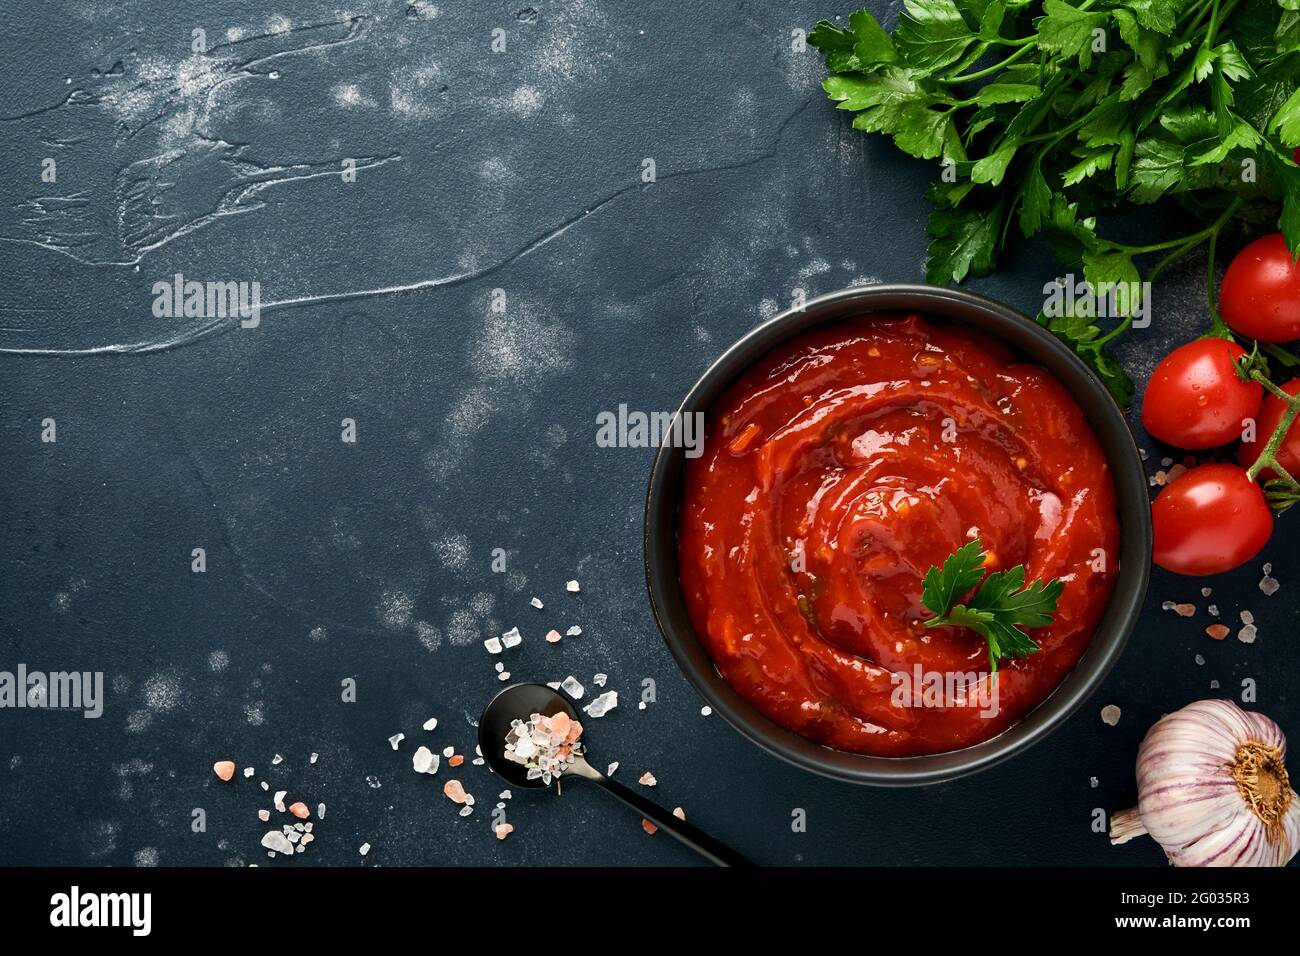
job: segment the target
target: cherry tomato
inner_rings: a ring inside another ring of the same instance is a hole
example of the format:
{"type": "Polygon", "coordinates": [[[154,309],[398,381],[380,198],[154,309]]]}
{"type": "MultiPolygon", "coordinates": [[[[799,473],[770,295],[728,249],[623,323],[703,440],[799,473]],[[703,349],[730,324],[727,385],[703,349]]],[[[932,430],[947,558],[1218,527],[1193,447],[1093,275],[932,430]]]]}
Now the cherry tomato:
{"type": "Polygon", "coordinates": [[[1270,537],[1273,526],[1273,515],[1260,487],[1237,464],[1213,463],[1199,466],[1184,473],[1163,489],[1153,504],[1154,549],[1153,561],[1161,567],[1179,574],[1201,576],[1220,573],[1242,565],[1259,553],[1270,537]]]}
{"type": "Polygon", "coordinates": [[[1143,398],[1142,411],[1143,423],[1150,434],[1165,443],[1191,450],[1212,448],[1229,443],[1241,435],[1243,419],[1258,416],[1264,390],[1258,382],[1242,380],[1236,373],[1234,362],[1246,353],[1235,343],[1221,338],[1201,338],[1180,346],[1163,359],[1154,370],[1143,398]]]}
{"type": "Polygon", "coordinates": [[[1275,233],[1259,239],[1247,246],[1233,260],[1226,271],[1220,290],[1220,311],[1223,318],[1234,331],[1244,336],[1267,342],[1285,342],[1300,338],[1300,266],[1296,265],[1281,233],[1275,233]]]}
{"type": "MultiPolygon", "coordinates": [[[[1256,440],[1251,443],[1243,442],[1239,449],[1238,459],[1242,466],[1247,468],[1254,463],[1278,425],[1286,409],[1283,401],[1272,395],[1266,395],[1257,418],[1256,440]]],[[[1300,475],[1300,422],[1289,429],[1276,455],[1281,466],[1294,476],[1300,475]]],[[[1294,378],[1280,387],[1290,395],[1300,394],[1300,378],[1294,378]]],[[[1260,473],[1260,478],[1265,479],[1277,477],[1271,468],[1265,468],[1260,473]]]]}

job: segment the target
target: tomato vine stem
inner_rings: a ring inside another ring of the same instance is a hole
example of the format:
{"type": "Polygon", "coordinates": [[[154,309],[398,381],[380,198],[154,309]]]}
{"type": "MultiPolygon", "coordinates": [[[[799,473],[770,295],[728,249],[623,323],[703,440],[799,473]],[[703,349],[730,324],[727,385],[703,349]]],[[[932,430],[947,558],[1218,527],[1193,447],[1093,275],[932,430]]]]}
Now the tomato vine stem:
{"type": "Polygon", "coordinates": [[[1300,414],[1300,397],[1291,395],[1276,385],[1260,369],[1253,369],[1250,373],[1250,377],[1259,383],[1272,395],[1285,403],[1286,408],[1280,420],[1257,459],[1247,470],[1248,476],[1253,482],[1265,468],[1270,468],[1296,492],[1300,492],[1300,484],[1277,460],[1277,454],[1290,429],[1300,414]]]}

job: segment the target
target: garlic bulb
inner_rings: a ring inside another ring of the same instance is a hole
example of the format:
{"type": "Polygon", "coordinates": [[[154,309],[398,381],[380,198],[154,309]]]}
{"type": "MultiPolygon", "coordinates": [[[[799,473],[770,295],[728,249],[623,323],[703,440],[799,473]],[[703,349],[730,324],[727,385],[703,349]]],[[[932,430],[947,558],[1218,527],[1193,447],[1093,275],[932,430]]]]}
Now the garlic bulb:
{"type": "Polygon", "coordinates": [[[1284,866],[1300,847],[1300,801],[1291,787],[1285,766],[1286,740],[1278,725],[1261,714],[1245,712],[1228,700],[1202,700],[1162,717],[1149,731],[1139,747],[1137,763],[1138,807],[1112,815],[1110,830],[1111,844],[1119,844],[1147,832],[1160,844],[1173,866],[1284,866]]]}

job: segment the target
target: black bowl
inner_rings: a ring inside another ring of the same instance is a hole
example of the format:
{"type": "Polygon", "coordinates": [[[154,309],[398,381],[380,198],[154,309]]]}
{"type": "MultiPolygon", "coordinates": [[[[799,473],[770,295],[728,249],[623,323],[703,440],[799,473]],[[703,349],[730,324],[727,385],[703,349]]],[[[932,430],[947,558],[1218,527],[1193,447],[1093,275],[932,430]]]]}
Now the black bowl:
{"type": "Polygon", "coordinates": [[[842,290],[808,301],[802,309],[787,310],[744,336],[706,371],[682,402],[678,415],[708,411],[716,400],[751,364],[780,344],[817,325],[874,312],[918,312],[976,328],[1050,371],[1070,392],[1085,413],[1110,464],[1117,497],[1121,535],[1120,568],[1111,602],[1082,658],[1046,700],[998,736],[968,748],[938,754],[904,758],[863,755],[831,749],[785,729],[764,716],[723,679],[694,629],[680,589],[676,545],[679,500],[685,449],[662,446],[654,462],[646,503],[644,542],[647,584],[654,614],[671,653],[691,683],[719,714],[753,742],[794,765],[834,778],[865,784],[904,786],[942,782],[992,766],[1020,752],[1052,733],[1094,693],[1120,656],[1142,606],[1149,578],[1152,538],[1148,486],[1140,455],[1122,412],[1096,375],[1067,347],[1030,318],[1002,304],[964,291],[920,285],[880,285],[842,290]]]}

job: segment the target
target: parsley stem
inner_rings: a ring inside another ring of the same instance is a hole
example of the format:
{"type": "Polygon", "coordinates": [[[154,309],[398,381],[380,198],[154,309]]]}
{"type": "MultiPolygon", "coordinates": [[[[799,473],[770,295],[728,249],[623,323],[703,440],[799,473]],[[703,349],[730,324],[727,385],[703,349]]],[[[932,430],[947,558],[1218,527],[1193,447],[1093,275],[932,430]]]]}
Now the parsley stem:
{"type": "Polygon", "coordinates": [[[1163,273],[1164,269],[1182,257],[1192,248],[1194,248],[1196,243],[1191,243],[1175,249],[1158,262],[1155,267],[1151,270],[1147,281],[1154,283],[1159,275],[1163,273]]]}
{"type": "Polygon", "coordinates": [[[1216,295],[1216,252],[1218,233],[1216,228],[1209,236],[1207,248],[1206,286],[1207,304],[1211,319],[1211,328],[1207,334],[1212,337],[1232,339],[1232,334],[1223,320],[1217,308],[1216,295]]]}
{"type": "Polygon", "coordinates": [[[1005,45],[1014,45],[1021,44],[1017,50],[1003,60],[993,65],[965,75],[942,78],[938,81],[946,85],[952,85],[970,82],[981,79],[994,74],[1011,65],[1033,49],[1037,42],[1037,37],[1029,37],[1014,44],[1009,42],[1005,45]]]}
{"type": "Polygon", "coordinates": [[[1217,27],[1226,23],[1238,4],[1240,0],[1229,0],[1220,16],[1217,11],[1218,5],[1217,0],[1213,0],[1208,4],[1202,4],[1197,15],[1187,29],[1179,38],[1182,42],[1188,40],[1200,25],[1206,14],[1215,14],[1217,18],[1217,26],[1212,24],[1207,36],[1206,48],[1210,45],[1208,41],[1217,33],[1217,27]]]}
{"type": "MultiPolygon", "coordinates": [[[[1154,283],[1156,276],[1170,264],[1183,256],[1208,239],[1209,245],[1209,287],[1207,293],[1209,299],[1212,324],[1209,335],[1228,338],[1230,334],[1219,316],[1214,301],[1214,253],[1218,235],[1241,204],[1241,199],[1236,199],[1226,207],[1223,213],[1209,226],[1193,234],[1165,242],[1142,247],[1129,246],[1107,241],[1106,246],[1134,255],[1172,249],[1154,268],[1147,277],[1148,283],[1154,283]]],[[[1113,328],[1094,343],[1099,349],[1125,332],[1131,324],[1131,316],[1127,316],[1113,328]]]]}
{"type": "Polygon", "coordinates": [[[1210,4],[1203,0],[1199,0],[1190,7],[1187,13],[1196,13],[1183,36],[1185,36],[1196,29],[1210,9],[1210,4]]]}
{"type": "Polygon", "coordinates": [[[1132,320],[1132,315],[1126,315],[1114,328],[1104,335],[1097,339],[1094,344],[1097,349],[1101,348],[1117,337],[1125,332],[1131,324],[1132,320]]]}
{"type": "Polygon", "coordinates": [[[1220,9],[1219,0],[1213,0],[1211,8],[1210,20],[1202,46],[1207,49],[1212,47],[1219,23],[1219,13],[1220,9]]]}
{"type": "Polygon", "coordinates": [[[1108,240],[1103,240],[1108,247],[1132,255],[1139,255],[1171,249],[1181,249],[1186,246],[1191,247],[1199,244],[1211,236],[1218,233],[1241,205],[1241,198],[1232,201],[1214,223],[1195,233],[1176,239],[1144,246],[1132,246],[1108,240]]]}
{"type": "MultiPolygon", "coordinates": [[[[997,73],[1013,64],[1027,53],[1036,48],[1040,37],[1037,32],[1029,36],[1013,40],[999,38],[991,42],[992,45],[999,45],[1017,48],[1013,53],[998,63],[971,73],[952,77],[938,78],[938,82],[949,85],[975,81],[997,73]]],[[[1086,12],[1097,0],[1084,0],[1078,5],[1077,10],[1086,12]]]]}

